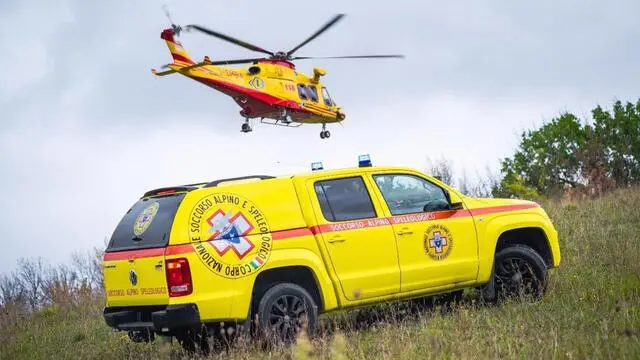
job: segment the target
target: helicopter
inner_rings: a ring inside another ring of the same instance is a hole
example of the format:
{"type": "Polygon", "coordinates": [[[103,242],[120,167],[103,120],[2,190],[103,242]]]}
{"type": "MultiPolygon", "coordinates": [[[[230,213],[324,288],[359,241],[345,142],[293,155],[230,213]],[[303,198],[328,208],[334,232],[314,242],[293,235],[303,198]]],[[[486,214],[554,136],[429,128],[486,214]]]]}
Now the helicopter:
{"type": "Polygon", "coordinates": [[[404,58],[404,55],[370,55],[315,57],[303,56],[293,56],[298,50],[319,36],[343,18],[346,14],[337,14],[314,33],[302,42],[288,51],[271,51],[196,24],[183,26],[175,25],[167,12],[171,27],[161,31],[161,37],[169,48],[173,61],[163,66],[160,71],[152,68],[152,75],[163,76],[178,73],[230,96],[242,108],[239,112],[244,119],[240,132],[247,133],[252,131],[250,120],[260,118],[260,123],[293,127],[297,127],[303,124],[322,124],[321,139],[330,138],[330,132],[326,128],[327,124],[340,123],[346,118],[346,114],[331,97],[327,88],[319,79],[327,74],[323,68],[313,66],[313,76],[308,76],[296,70],[293,61],[311,59],[404,58]],[[183,31],[190,32],[194,30],[218,38],[250,50],[268,55],[261,57],[213,61],[206,55],[201,62],[195,62],[177,39],[183,31]],[[250,64],[241,68],[225,66],[225,65],[250,64]]]}

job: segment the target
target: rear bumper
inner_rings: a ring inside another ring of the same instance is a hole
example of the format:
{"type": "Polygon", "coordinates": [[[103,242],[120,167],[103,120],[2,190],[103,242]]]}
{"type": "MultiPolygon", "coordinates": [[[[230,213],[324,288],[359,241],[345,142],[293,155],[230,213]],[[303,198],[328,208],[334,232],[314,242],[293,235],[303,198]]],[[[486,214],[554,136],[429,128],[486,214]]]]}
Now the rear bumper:
{"type": "Polygon", "coordinates": [[[116,308],[105,308],[103,312],[103,316],[106,323],[115,330],[148,330],[161,333],[165,333],[177,328],[186,328],[196,326],[200,324],[200,318],[197,306],[194,304],[183,304],[179,305],[157,306],[147,306],[124,308],[120,307],[116,308]]]}

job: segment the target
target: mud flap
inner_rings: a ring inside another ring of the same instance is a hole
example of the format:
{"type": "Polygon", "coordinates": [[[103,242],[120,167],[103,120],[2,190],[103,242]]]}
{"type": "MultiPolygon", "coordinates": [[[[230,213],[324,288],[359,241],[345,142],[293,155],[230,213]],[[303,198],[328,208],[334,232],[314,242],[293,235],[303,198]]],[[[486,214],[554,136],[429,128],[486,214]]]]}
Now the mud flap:
{"type": "Polygon", "coordinates": [[[483,301],[487,303],[491,303],[491,304],[495,303],[497,298],[496,294],[495,285],[495,260],[492,265],[492,269],[489,282],[486,284],[480,287],[479,292],[480,290],[480,295],[483,301]]]}

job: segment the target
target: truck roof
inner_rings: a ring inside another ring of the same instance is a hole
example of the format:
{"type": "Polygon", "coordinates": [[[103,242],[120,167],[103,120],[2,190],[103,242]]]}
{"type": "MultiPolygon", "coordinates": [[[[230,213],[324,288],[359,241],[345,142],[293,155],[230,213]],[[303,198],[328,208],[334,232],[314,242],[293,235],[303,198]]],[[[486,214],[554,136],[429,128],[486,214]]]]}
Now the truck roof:
{"type": "Polygon", "coordinates": [[[340,175],[352,173],[357,172],[364,173],[374,171],[386,170],[409,171],[415,171],[415,169],[409,167],[395,166],[372,166],[370,167],[351,167],[332,169],[328,169],[312,171],[302,172],[294,174],[293,177],[300,178],[311,178],[316,177],[320,175],[340,175]]]}
{"type": "Polygon", "coordinates": [[[199,188],[214,187],[224,183],[231,183],[248,182],[252,180],[279,179],[287,178],[292,179],[298,178],[303,179],[308,179],[320,176],[333,175],[337,176],[355,173],[365,173],[373,171],[387,170],[406,171],[416,171],[413,168],[400,166],[371,166],[369,167],[349,167],[333,169],[329,169],[301,172],[284,175],[247,175],[238,177],[217,179],[212,181],[189,184],[164,187],[151,190],[146,192],[142,197],[162,195],[177,192],[194,190],[199,188]]]}

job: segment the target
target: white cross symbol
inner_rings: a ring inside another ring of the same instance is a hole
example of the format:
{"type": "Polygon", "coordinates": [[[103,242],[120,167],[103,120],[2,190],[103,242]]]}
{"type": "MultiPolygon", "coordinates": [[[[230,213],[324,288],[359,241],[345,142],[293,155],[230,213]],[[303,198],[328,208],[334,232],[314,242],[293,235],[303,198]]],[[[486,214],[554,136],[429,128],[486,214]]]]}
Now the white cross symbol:
{"type": "Polygon", "coordinates": [[[430,241],[430,247],[434,248],[436,252],[436,253],[440,253],[443,251],[443,247],[447,245],[447,239],[440,234],[440,232],[434,232],[433,237],[430,241]]]}
{"type": "Polygon", "coordinates": [[[237,213],[234,217],[231,210],[226,214],[219,209],[207,220],[211,227],[208,231],[213,234],[210,238],[211,243],[221,257],[231,248],[238,256],[241,259],[250,251],[254,248],[254,244],[250,242],[246,236],[253,228],[253,227],[242,213],[237,213]]]}

